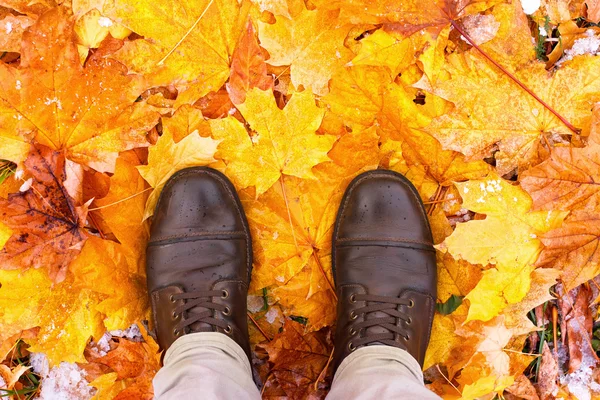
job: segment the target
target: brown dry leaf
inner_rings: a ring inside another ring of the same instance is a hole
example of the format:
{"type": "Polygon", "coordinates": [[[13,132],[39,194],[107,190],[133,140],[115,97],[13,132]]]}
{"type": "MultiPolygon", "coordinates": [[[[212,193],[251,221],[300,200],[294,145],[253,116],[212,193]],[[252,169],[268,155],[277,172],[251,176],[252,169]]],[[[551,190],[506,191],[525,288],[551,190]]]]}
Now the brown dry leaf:
{"type": "Polygon", "coordinates": [[[72,260],[79,252],[88,235],[84,229],[87,212],[87,204],[78,204],[67,192],[64,185],[67,176],[64,155],[40,145],[31,151],[25,163],[26,170],[31,176],[31,185],[27,190],[9,195],[7,200],[0,198],[0,221],[12,230],[12,235],[0,252],[0,263],[3,269],[46,268],[54,282],[60,282],[65,278],[67,269],[72,260]]]}
{"type": "Polygon", "coordinates": [[[593,368],[600,362],[592,345],[592,329],[594,321],[590,305],[593,299],[591,288],[587,285],[583,285],[575,289],[566,293],[563,292],[558,301],[559,307],[567,330],[562,335],[563,343],[567,343],[569,357],[568,364],[568,372],[572,373],[582,368],[593,368]]]}
{"type": "Polygon", "coordinates": [[[543,344],[542,358],[540,366],[540,370],[538,376],[538,391],[542,400],[555,399],[554,394],[558,392],[558,384],[557,386],[559,371],[558,364],[547,343],[543,344]]]}
{"type": "Polygon", "coordinates": [[[153,392],[152,379],[160,367],[160,356],[157,345],[152,338],[145,336],[143,342],[133,342],[126,339],[114,339],[116,347],[103,356],[92,352],[86,357],[89,363],[108,367],[110,372],[93,380],[90,385],[99,388],[98,399],[133,400],[149,400],[153,398],[153,392]]]}
{"type": "Polygon", "coordinates": [[[514,383],[510,386],[505,390],[519,399],[528,400],[540,400],[535,388],[529,379],[525,375],[521,374],[516,377],[514,383]]]}
{"type": "Polygon", "coordinates": [[[72,38],[73,20],[63,8],[56,8],[42,16],[23,36],[20,67],[0,63],[0,123],[8,128],[0,134],[10,142],[0,150],[0,157],[21,163],[26,153],[24,143],[34,138],[39,143],[55,150],[64,150],[68,159],[102,172],[113,171],[118,152],[137,147],[149,146],[145,133],[157,123],[159,115],[143,102],[134,103],[142,90],[142,81],[138,76],[128,75],[124,66],[113,60],[93,58],[87,61],[85,68],[81,66],[76,46],[72,38]]]}
{"type": "MultiPolygon", "coordinates": [[[[312,396],[322,397],[324,393],[319,393],[322,389],[314,391],[314,384],[326,365],[330,356],[331,348],[331,332],[327,330],[305,334],[303,326],[296,322],[288,320],[284,326],[283,332],[275,337],[273,341],[258,346],[268,352],[268,361],[271,366],[270,372],[272,378],[285,393],[286,398],[293,399],[305,399],[312,396]]],[[[269,396],[268,386],[264,396],[269,396]]]]}
{"type": "Polygon", "coordinates": [[[264,53],[258,43],[252,22],[249,20],[246,25],[245,33],[241,38],[232,56],[231,71],[229,81],[226,85],[230,98],[234,104],[240,104],[244,102],[246,97],[246,92],[255,87],[265,91],[273,88],[273,77],[267,74],[267,66],[264,53]]]}

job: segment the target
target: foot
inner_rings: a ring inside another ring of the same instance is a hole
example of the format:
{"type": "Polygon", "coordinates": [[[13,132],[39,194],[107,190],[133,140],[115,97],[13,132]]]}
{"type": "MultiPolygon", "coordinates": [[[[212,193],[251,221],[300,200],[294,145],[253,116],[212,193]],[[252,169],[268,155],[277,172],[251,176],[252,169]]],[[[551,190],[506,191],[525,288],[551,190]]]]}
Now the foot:
{"type": "Polygon", "coordinates": [[[392,171],[375,170],[362,174],[352,181],[343,198],[338,214],[333,238],[332,261],[338,299],[337,312],[337,329],[335,338],[334,369],[338,367],[344,358],[358,348],[371,345],[387,345],[407,350],[422,366],[429,339],[436,298],[436,262],[431,233],[426,214],[418,193],[411,183],[404,177],[392,171]]]}
{"type": "Polygon", "coordinates": [[[190,333],[201,332],[221,332],[236,341],[251,359],[247,323],[247,294],[252,264],[251,238],[245,215],[233,186],[224,175],[212,169],[204,167],[196,167],[179,171],[170,178],[162,191],[155,210],[147,252],[147,280],[156,331],[160,347],[166,351],[177,338],[190,333]]]}

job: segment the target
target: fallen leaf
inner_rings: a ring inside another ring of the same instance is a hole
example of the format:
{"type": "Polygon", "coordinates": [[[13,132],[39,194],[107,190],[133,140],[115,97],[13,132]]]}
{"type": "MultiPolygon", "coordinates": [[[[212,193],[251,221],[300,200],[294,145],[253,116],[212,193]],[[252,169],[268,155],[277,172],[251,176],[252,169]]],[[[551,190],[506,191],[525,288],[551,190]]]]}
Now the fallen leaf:
{"type": "Polygon", "coordinates": [[[258,345],[268,353],[268,361],[272,366],[270,370],[274,380],[278,382],[288,398],[293,399],[303,399],[319,395],[318,391],[314,391],[314,383],[326,365],[330,355],[330,332],[328,331],[304,334],[302,324],[288,320],[281,334],[277,335],[270,343],[258,345]]]}
{"type": "Polygon", "coordinates": [[[137,168],[140,174],[150,186],[154,188],[147,201],[143,219],[146,219],[154,214],[154,209],[161,191],[168,179],[176,172],[187,167],[207,165],[215,161],[214,156],[219,142],[210,138],[201,137],[197,131],[192,132],[177,143],[173,141],[173,132],[167,128],[156,144],[149,150],[148,165],[137,166],[137,168]]]}
{"type": "Polygon", "coordinates": [[[35,137],[37,142],[54,150],[64,150],[68,159],[103,172],[113,172],[118,152],[137,147],[149,146],[145,133],[157,123],[159,115],[143,102],[134,103],[142,90],[142,80],[139,76],[129,75],[123,65],[113,60],[93,58],[87,61],[85,68],[81,66],[75,43],[72,39],[73,21],[62,8],[56,8],[42,16],[23,36],[20,67],[0,63],[0,123],[9,125],[16,133],[2,134],[15,143],[9,146],[7,155],[0,155],[18,163],[23,161],[23,142],[35,137]]]}
{"type": "Polygon", "coordinates": [[[296,93],[282,111],[278,108],[271,91],[262,91],[256,88],[248,92],[245,103],[237,106],[255,133],[250,136],[243,125],[232,117],[211,121],[214,138],[224,140],[219,146],[219,152],[226,165],[226,173],[232,177],[238,188],[254,186],[258,195],[264,193],[284,174],[306,179],[315,178],[310,169],[316,165],[328,160],[327,154],[336,138],[330,135],[319,135],[315,133],[321,122],[324,111],[317,107],[312,93],[307,91],[296,93]]]}
{"type": "Polygon", "coordinates": [[[24,192],[10,194],[7,199],[0,198],[0,220],[12,231],[12,235],[0,252],[0,263],[3,269],[46,268],[54,282],[60,282],[65,278],[67,269],[72,260],[79,252],[88,235],[84,229],[88,205],[76,204],[63,185],[66,178],[65,159],[62,153],[50,150],[42,145],[32,149],[25,163],[26,170],[32,177],[32,186],[24,192]]]}
{"type": "Polygon", "coordinates": [[[114,55],[136,72],[144,74],[148,79],[148,87],[165,85],[173,85],[180,91],[176,105],[191,104],[211,91],[216,91],[224,84],[229,75],[231,58],[239,38],[243,32],[247,18],[249,2],[232,0],[194,0],[183,4],[174,0],[158,3],[146,0],[133,3],[119,0],[106,5],[101,12],[106,16],[144,37],[140,39],[129,41],[114,55]]]}
{"type": "Polygon", "coordinates": [[[297,88],[301,86],[319,95],[325,95],[328,91],[328,83],[336,68],[340,67],[350,60],[351,54],[344,44],[344,40],[350,28],[339,23],[337,19],[339,11],[329,11],[309,10],[305,9],[291,20],[283,16],[278,16],[274,25],[259,22],[259,36],[261,44],[269,53],[270,57],[266,63],[275,66],[290,66],[292,84],[297,88]]]}
{"type": "Polygon", "coordinates": [[[241,38],[232,56],[231,71],[229,81],[226,85],[230,98],[234,104],[244,103],[247,91],[255,87],[265,91],[273,88],[273,77],[267,74],[267,65],[265,62],[265,56],[259,44],[251,21],[249,20],[246,25],[245,33],[241,38]]]}
{"type": "Polygon", "coordinates": [[[512,185],[492,173],[484,180],[472,180],[468,182],[456,184],[463,199],[463,206],[474,211],[486,214],[486,219],[458,224],[453,234],[440,245],[440,249],[471,263],[485,265],[492,264],[496,267],[484,271],[482,278],[477,285],[466,297],[471,303],[467,320],[478,319],[486,321],[491,319],[509,304],[520,302],[529,290],[533,265],[542,249],[542,244],[538,236],[560,225],[567,213],[561,212],[530,212],[532,201],[526,193],[517,186],[512,185]]]}

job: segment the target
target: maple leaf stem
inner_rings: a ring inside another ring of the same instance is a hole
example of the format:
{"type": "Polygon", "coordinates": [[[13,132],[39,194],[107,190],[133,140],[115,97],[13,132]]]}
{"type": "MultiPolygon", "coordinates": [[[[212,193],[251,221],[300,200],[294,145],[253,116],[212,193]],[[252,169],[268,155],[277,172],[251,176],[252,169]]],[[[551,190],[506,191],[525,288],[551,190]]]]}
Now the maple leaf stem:
{"type": "Polygon", "coordinates": [[[537,95],[516,77],[479,47],[460,25],[451,18],[450,22],[455,29],[478,51],[489,61],[493,64],[530,95],[543,106],[553,114],[573,132],[578,135],[581,131],[581,130],[577,128],[555,110],[537,95]]]}
{"type": "Polygon", "coordinates": [[[213,4],[214,0],[210,0],[209,4],[208,4],[204,10],[198,18],[185,34],[183,36],[173,47],[157,64],[158,65],[162,65],[167,58],[173,53],[190,34],[204,16],[212,4],[213,4]]]}
{"type": "Polygon", "coordinates": [[[250,312],[247,312],[247,314],[249,318],[262,335],[263,335],[268,342],[272,341],[272,340],[264,331],[257,322],[252,316],[250,312]]]}
{"type": "Polygon", "coordinates": [[[438,364],[436,364],[436,367],[438,371],[447,382],[462,396],[462,394],[460,390],[449,380],[441,370],[438,364]]]}
{"type": "Polygon", "coordinates": [[[285,203],[288,216],[288,220],[291,228],[292,235],[294,242],[296,250],[299,251],[299,249],[296,237],[294,226],[293,224],[290,210],[284,183],[283,180],[283,175],[280,175],[279,180],[285,203]]]}
{"type": "Polygon", "coordinates": [[[317,255],[317,250],[313,245],[313,251],[312,253],[321,272],[328,285],[331,290],[336,301],[338,300],[337,294],[334,286],[329,279],[322,265],[318,256],[317,255]]]}
{"type": "Polygon", "coordinates": [[[102,239],[106,239],[106,237],[102,231],[99,227],[91,213],[88,212],[88,216],[93,227],[97,230],[100,235],[102,239]]]}
{"type": "Polygon", "coordinates": [[[314,390],[317,391],[318,389],[318,385],[321,380],[324,379],[324,376],[332,360],[335,348],[332,348],[330,355],[327,362],[317,378],[314,384],[314,390]]]}
{"type": "Polygon", "coordinates": [[[128,200],[146,192],[147,191],[154,189],[155,188],[149,187],[139,192],[120,200],[109,204],[98,207],[88,209],[88,211],[95,211],[113,206],[122,202],[124,202],[128,200]]]}

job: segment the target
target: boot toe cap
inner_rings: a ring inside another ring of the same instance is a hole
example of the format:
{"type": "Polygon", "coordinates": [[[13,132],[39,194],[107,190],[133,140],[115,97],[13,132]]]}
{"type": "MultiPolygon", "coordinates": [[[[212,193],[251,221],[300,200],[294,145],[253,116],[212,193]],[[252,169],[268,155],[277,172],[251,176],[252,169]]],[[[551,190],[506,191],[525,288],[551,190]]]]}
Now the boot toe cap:
{"type": "Polygon", "coordinates": [[[430,244],[432,239],[426,214],[419,197],[418,193],[412,184],[404,177],[391,171],[373,171],[362,176],[351,183],[340,210],[338,232],[337,236],[338,240],[342,239],[359,240],[388,239],[394,241],[400,240],[420,242],[430,244]]]}

